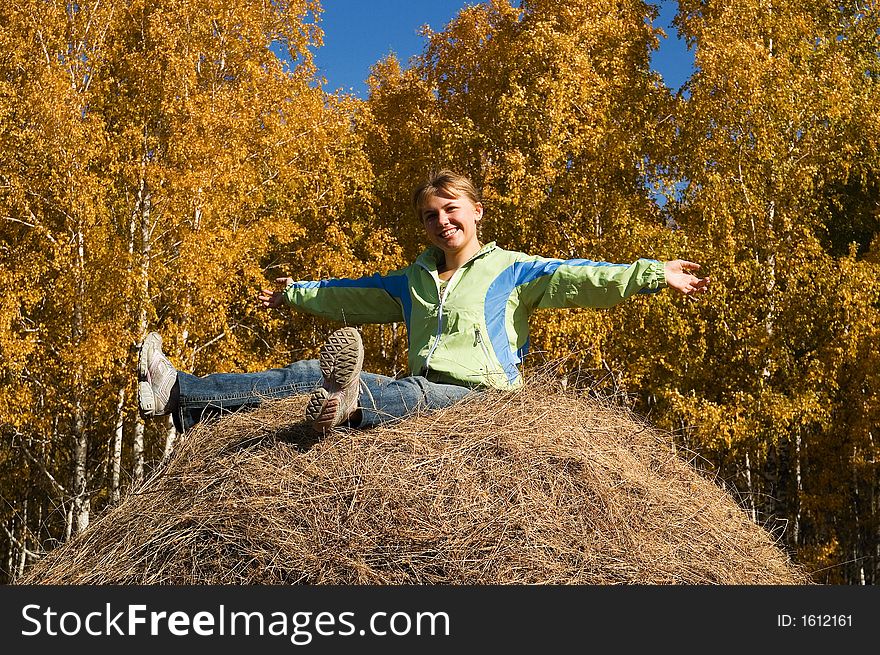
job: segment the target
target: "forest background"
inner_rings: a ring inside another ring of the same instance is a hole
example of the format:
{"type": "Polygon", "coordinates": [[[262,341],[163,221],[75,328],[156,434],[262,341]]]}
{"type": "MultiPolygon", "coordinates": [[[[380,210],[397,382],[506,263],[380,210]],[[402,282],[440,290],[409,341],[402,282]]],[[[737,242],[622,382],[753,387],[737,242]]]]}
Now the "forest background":
{"type": "MultiPolygon", "coordinates": [[[[177,436],[169,422],[143,422],[136,411],[135,350],[148,330],[160,331],[174,365],[196,374],[259,370],[315,355],[331,324],[293,312],[267,313],[256,304],[256,291],[279,275],[303,279],[361,275],[403,266],[423,248],[420,225],[410,216],[409,193],[431,167],[450,166],[473,177],[485,194],[484,240],[540,255],[618,261],[682,257],[702,263],[715,282],[710,296],[693,303],[669,294],[633,300],[614,309],[553,311],[532,318],[532,361],[557,360],[574,385],[621,400],[674,436],[677,447],[736,497],[820,583],[874,585],[880,575],[880,486],[877,436],[880,375],[880,22],[877,3],[798,0],[680,0],[674,25],[694,53],[695,70],[682,90],[670,90],[648,63],[661,35],[655,5],[637,0],[498,0],[466,7],[441,31],[425,30],[423,52],[406,63],[389,56],[373,66],[366,99],[325,90],[312,59],[322,37],[318,0],[87,0],[81,3],[20,0],[0,6],[0,582],[12,582],[45,553],[80,531],[146,477],[172,449],[177,436]]],[[[368,369],[393,375],[404,368],[405,325],[365,326],[368,369]]]]}

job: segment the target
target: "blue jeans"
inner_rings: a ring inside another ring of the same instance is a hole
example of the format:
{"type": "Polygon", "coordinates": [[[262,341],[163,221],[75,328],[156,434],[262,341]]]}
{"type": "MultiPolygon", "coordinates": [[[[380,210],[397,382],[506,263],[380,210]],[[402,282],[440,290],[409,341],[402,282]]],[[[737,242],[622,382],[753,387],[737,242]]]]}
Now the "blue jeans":
{"type": "MultiPolygon", "coordinates": [[[[219,373],[200,377],[179,371],[177,379],[178,391],[178,404],[173,416],[175,425],[179,431],[184,431],[204,418],[245,408],[255,407],[265,400],[278,399],[311,392],[322,384],[323,379],[318,360],[303,360],[285,367],[254,373],[219,373]]],[[[439,409],[449,406],[469,395],[480,392],[463,386],[436,383],[418,375],[399,379],[369,373],[361,373],[359,402],[362,418],[356,427],[366,428],[402,418],[417,411],[439,409]]]]}

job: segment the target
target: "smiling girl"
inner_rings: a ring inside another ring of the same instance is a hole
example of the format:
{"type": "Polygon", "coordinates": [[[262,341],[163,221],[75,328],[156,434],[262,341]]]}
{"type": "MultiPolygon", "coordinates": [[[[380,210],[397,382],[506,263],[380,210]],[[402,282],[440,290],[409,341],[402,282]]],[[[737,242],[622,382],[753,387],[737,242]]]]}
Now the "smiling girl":
{"type": "Polygon", "coordinates": [[[365,428],[401,418],[418,410],[443,408],[483,389],[514,389],[524,384],[519,366],[528,350],[528,317],[535,309],[577,307],[609,308],[636,293],[655,293],[667,286],[689,296],[707,291],[710,279],[693,275],[700,265],[683,260],[659,261],[642,258],[630,264],[544,258],[480,243],[478,227],[484,212],[477,190],[468,178],[446,169],[430,176],[413,194],[413,208],[431,245],[408,267],[362,278],[310,281],[276,278],[283,290],[262,289],[258,301],[268,309],[286,306],[348,324],[405,322],[407,329],[409,376],[397,379],[361,371],[364,351],[358,330],[347,326],[333,333],[321,349],[319,360],[303,360],[282,368],[256,373],[211,374],[200,378],[175,369],[162,352],[160,336],[153,331],[144,341],[139,356],[139,407],[144,417],[172,414],[177,429],[183,431],[210,414],[252,407],[267,399],[309,393],[305,418],[318,433],[339,425],[365,428]]]}

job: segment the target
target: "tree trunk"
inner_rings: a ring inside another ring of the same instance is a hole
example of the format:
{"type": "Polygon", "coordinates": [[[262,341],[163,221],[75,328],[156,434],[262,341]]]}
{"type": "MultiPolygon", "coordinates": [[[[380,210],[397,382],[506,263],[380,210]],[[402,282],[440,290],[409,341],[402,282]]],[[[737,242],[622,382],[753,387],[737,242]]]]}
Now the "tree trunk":
{"type": "Polygon", "coordinates": [[[28,541],[28,499],[27,496],[24,500],[23,514],[20,541],[20,553],[17,570],[15,574],[15,578],[20,578],[24,573],[27,559],[28,547],[27,549],[28,541]]]}
{"type": "MultiPolygon", "coordinates": [[[[90,502],[88,494],[88,486],[89,478],[87,466],[88,438],[85,425],[84,392],[84,373],[82,364],[78,364],[73,388],[74,400],[74,456],[73,501],[77,535],[85,530],[89,524],[90,502]]],[[[76,297],[74,301],[73,331],[72,341],[75,348],[81,347],[84,330],[84,317],[83,300],[85,296],[85,251],[83,230],[80,226],[76,234],[76,297]]]]}
{"type": "Polygon", "coordinates": [[[753,522],[757,523],[757,514],[754,496],[755,494],[752,481],[752,469],[749,455],[747,451],[745,454],[745,468],[747,488],[747,499],[750,515],[753,522]]]}
{"type": "MultiPolygon", "coordinates": [[[[10,572],[10,581],[14,581],[14,574],[15,568],[14,563],[15,553],[14,542],[11,533],[6,535],[9,545],[6,552],[6,570],[10,572]]],[[[9,528],[14,526],[14,522],[10,519],[10,525],[6,529],[7,533],[10,532],[9,528]]]]}
{"type": "Polygon", "coordinates": [[[65,541],[69,541],[72,535],[73,527],[74,509],[74,505],[72,502],[67,505],[65,524],[65,541]]]}
{"type": "Polygon", "coordinates": [[[119,503],[121,495],[120,490],[121,456],[123,437],[123,431],[124,423],[126,392],[125,388],[120,388],[118,395],[117,411],[112,453],[111,454],[111,498],[114,505],[119,503]]]}
{"type": "Polygon", "coordinates": [[[802,444],[800,430],[798,430],[796,435],[795,450],[795,465],[796,487],[794,503],[794,520],[792,542],[796,548],[800,546],[801,500],[803,494],[802,473],[801,469],[802,449],[802,444]]]}
{"type": "Polygon", "coordinates": [[[74,496],[73,504],[76,523],[76,534],[82,533],[88,526],[90,517],[90,501],[88,493],[88,483],[89,479],[87,467],[87,460],[88,440],[85,429],[82,405],[78,404],[75,410],[75,432],[76,436],[75,447],[74,496]]]}
{"type": "Polygon", "coordinates": [[[772,444],[768,447],[763,468],[763,487],[760,492],[763,500],[763,515],[768,518],[776,518],[778,510],[779,499],[784,490],[783,486],[780,482],[780,454],[779,449],[784,449],[785,440],[781,438],[779,444],[772,444]]]}
{"type": "Polygon", "coordinates": [[[132,486],[136,488],[140,486],[144,478],[144,431],[142,427],[140,430],[135,430],[133,441],[133,456],[134,464],[132,480],[132,486]]]}
{"type": "Polygon", "coordinates": [[[142,420],[139,415],[134,425],[132,440],[133,455],[135,462],[132,478],[131,486],[135,487],[140,484],[143,478],[143,449],[145,426],[143,419],[142,420]],[[138,468],[137,461],[140,461],[140,468],[138,468]]]}
{"type": "MultiPolygon", "coordinates": [[[[139,343],[142,343],[147,333],[147,308],[150,301],[149,294],[149,275],[151,256],[151,195],[145,178],[147,158],[146,147],[146,130],[144,136],[144,152],[136,206],[136,213],[140,223],[140,291],[138,325],[139,343]]],[[[134,486],[138,486],[142,483],[144,474],[144,429],[143,420],[138,416],[133,438],[133,451],[134,465],[133,482],[134,486]]]]}
{"type": "Polygon", "coordinates": [[[165,445],[163,455],[163,461],[169,457],[173,451],[174,446],[176,441],[177,433],[172,417],[169,414],[166,418],[166,424],[165,445]]]}
{"type": "MultiPolygon", "coordinates": [[[[870,534],[870,527],[864,523],[863,506],[859,475],[857,464],[859,457],[858,446],[854,445],[849,458],[851,473],[851,492],[852,500],[851,509],[854,527],[852,539],[852,561],[857,565],[857,583],[865,586],[865,559],[866,554],[864,546],[867,542],[868,535],[866,533],[870,534]]],[[[853,583],[852,577],[848,582],[853,583]]]]}
{"type": "Polygon", "coordinates": [[[873,433],[869,431],[868,437],[874,473],[871,489],[871,511],[870,520],[873,527],[873,546],[871,556],[874,564],[870,567],[872,577],[870,581],[872,585],[877,584],[880,579],[880,522],[878,502],[878,490],[880,490],[880,475],[874,455],[876,450],[873,438],[873,433]]]}

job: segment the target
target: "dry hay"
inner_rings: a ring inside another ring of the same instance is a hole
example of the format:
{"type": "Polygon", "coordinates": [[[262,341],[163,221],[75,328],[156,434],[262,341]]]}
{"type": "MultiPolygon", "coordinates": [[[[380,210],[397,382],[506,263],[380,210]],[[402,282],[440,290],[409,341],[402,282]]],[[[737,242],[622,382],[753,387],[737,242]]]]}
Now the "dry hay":
{"type": "Polygon", "coordinates": [[[337,430],[317,441],[299,421],[306,400],[302,397],[268,403],[257,410],[198,425],[181,441],[165,466],[120,504],[33,567],[18,584],[804,584],[808,582],[764,528],[751,522],[736,500],[674,453],[670,440],[628,412],[541,382],[517,392],[491,393],[438,412],[411,417],[392,426],[366,430],[337,430]]]}

